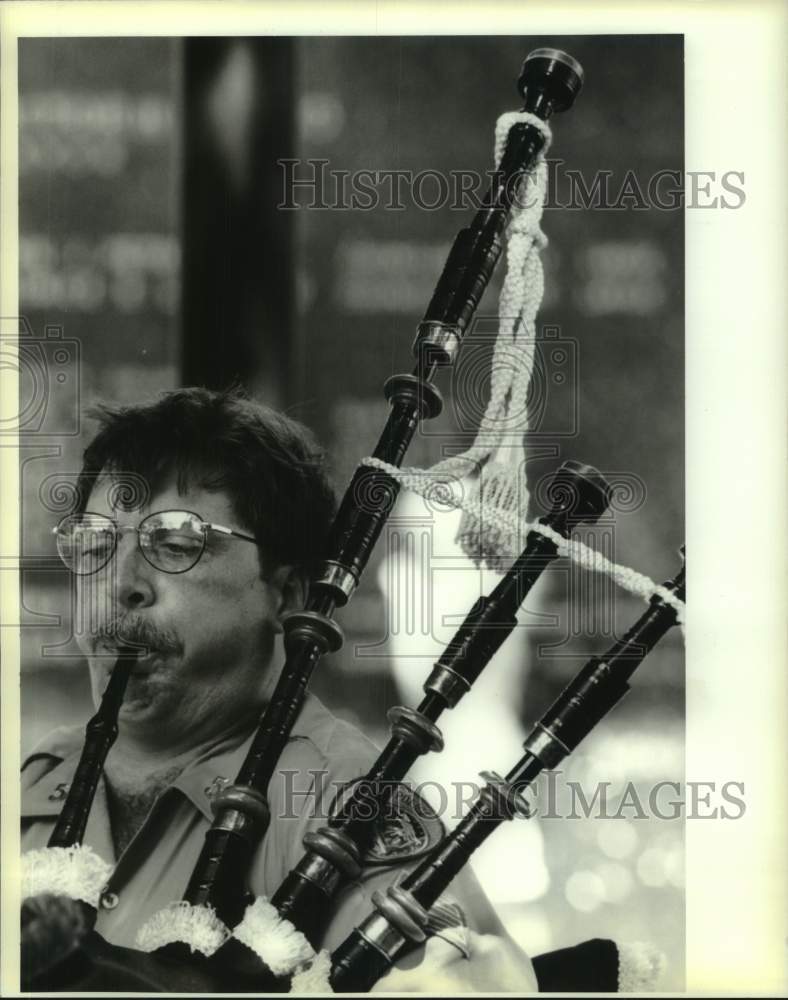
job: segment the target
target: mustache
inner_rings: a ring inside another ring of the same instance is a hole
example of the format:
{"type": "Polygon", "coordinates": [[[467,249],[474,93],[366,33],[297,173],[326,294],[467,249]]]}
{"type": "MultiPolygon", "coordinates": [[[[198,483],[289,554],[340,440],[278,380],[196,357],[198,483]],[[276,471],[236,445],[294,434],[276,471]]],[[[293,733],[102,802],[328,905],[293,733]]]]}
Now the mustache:
{"type": "Polygon", "coordinates": [[[171,654],[182,654],[184,649],[183,642],[175,629],[163,627],[138,615],[124,615],[109,621],[98,628],[94,636],[92,645],[94,650],[100,645],[107,645],[116,647],[121,644],[136,648],[143,647],[140,651],[142,656],[148,653],[171,654]]]}

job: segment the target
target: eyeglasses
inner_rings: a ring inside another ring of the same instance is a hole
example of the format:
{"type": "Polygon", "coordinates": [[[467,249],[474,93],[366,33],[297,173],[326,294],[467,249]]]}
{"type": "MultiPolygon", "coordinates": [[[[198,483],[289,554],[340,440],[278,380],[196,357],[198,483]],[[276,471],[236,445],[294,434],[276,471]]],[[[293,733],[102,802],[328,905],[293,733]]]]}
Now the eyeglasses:
{"type": "Polygon", "coordinates": [[[97,513],[87,512],[65,516],[53,530],[59,555],[66,566],[76,575],[85,576],[95,573],[107,565],[116,551],[119,534],[128,531],[137,531],[139,549],[148,563],[162,572],[173,574],[183,573],[194,567],[204,553],[209,530],[257,544],[257,539],[221,525],[205,522],[194,512],[179,510],[169,510],[150,514],[142,520],[138,526],[118,526],[112,518],[97,513]]]}

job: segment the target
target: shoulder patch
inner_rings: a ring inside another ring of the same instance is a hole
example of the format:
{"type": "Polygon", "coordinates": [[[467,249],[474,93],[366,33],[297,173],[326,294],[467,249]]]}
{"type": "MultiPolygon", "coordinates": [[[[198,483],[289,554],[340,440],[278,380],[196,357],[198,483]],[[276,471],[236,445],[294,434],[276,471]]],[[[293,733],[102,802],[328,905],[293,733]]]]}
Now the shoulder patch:
{"type": "Polygon", "coordinates": [[[404,784],[398,782],[381,818],[376,822],[373,842],[364,859],[365,866],[387,866],[422,857],[431,851],[444,838],[445,830],[440,817],[425,800],[404,784]]]}

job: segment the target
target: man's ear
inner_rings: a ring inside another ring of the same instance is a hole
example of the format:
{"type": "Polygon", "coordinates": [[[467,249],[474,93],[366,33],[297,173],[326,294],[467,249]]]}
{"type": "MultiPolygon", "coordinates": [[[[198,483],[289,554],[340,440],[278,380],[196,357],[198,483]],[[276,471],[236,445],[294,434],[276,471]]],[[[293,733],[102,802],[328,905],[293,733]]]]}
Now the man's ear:
{"type": "Polygon", "coordinates": [[[288,565],[283,565],[278,567],[266,577],[267,582],[278,591],[277,617],[280,621],[290,612],[303,609],[306,602],[308,587],[307,581],[302,571],[296,567],[288,565]]]}

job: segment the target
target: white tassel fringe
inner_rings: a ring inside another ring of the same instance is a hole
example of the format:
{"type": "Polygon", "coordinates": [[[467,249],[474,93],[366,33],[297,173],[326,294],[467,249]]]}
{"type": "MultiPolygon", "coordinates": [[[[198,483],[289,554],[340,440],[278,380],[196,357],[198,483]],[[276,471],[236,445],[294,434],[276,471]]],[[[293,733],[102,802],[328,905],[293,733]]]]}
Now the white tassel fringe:
{"type": "Polygon", "coordinates": [[[485,516],[491,509],[508,511],[517,509],[521,499],[518,495],[519,484],[510,467],[492,458],[483,468],[470,488],[467,507],[463,512],[463,516],[456,539],[467,556],[478,566],[485,565],[492,570],[503,573],[512,561],[512,541],[510,533],[504,530],[496,519],[485,516]]]}
{"type": "Polygon", "coordinates": [[[618,992],[625,993],[655,992],[657,984],[664,972],[667,964],[666,955],[653,945],[643,942],[634,942],[618,945],[619,966],[618,971],[618,992]]]}
{"type": "Polygon", "coordinates": [[[94,907],[98,907],[100,894],[112,871],[112,867],[90,848],[84,845],[77,845],[69,848],[49,847],[26,852],[22,858],[22,899],[46,893],[83,901],[94,907]]]}
{"type": "Polygon", "coordinates": [[[170,904],[150,917],[138,931],[135,942],[138,949],[144,952],[151,952],[170,943],[183,943],[188,944],[192,952],[197,951],[210,958],[230,937],[230,932],[210,907],[194,906],[184,901],[177,901],[170,904]]]}
{"type": "Polygon", "coordinates": [[[311,961],[316,954],[305,936],[288,921],[281,918],[273,905],[263,897],[258,897],[247,909],[243,919],[233,932],[234,937],[254,951],[275,975],[286,975],[291,973],[299,966],[311,961]]]}
{"type": "Polygon", "coordinates": [[[327,993],[333,993],[329,980],[331,968],[331,960],[328,951],[320,951],[310,965],[295,974],[291,980],[290,993],[306,994],[327,993]]]}

